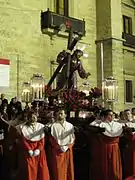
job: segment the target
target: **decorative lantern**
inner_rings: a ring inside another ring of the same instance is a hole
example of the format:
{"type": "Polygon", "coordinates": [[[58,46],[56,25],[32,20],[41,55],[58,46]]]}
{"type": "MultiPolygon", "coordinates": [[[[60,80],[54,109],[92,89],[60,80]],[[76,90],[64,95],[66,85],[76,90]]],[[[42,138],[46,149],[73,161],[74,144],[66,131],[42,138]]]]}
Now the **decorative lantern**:
{"type": "Polygon", "coordinates": [[[26,82],[23,83],[22,96],[22,102],[30,102],[31,100],[30,94],[31,96],[30,91],[30,83],[26,82]]]}
{"type": "Polygon", "coordinates": [[[36,100],[34,99],[39,100],[40,100],[44,98],[45,88],[45,82],[43,77],[41,76],[43,75],[36,74],[35,73],[31,79],[31,83],[32,93],[32,100],[36,100]]]}
{"type": "Polygon", "coordinates": [[[109,77],[105,79],[104,82],[104,96],[106,101],[109,102],[113,102],[117,100],[118,99],[117,94],[117,80],[116,79],[112,77],[109,77]]]}

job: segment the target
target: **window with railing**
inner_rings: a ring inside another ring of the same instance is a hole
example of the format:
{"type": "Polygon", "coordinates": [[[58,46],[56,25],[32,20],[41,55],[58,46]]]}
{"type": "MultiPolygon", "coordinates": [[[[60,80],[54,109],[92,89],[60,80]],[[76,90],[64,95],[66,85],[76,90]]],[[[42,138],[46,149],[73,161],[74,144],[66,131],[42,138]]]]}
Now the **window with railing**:
{"type": "Polygon", "coordinates": [[[58,15],[59,14],[66,16],[69,16],[69,0],[55,0],[55,11],[58,15]]]}
{"type": "Polygon", "coordinates": [[[123,31],[124,33],[132,35],[132,18],[127,16],[123,15],[123,31]]]}
{"type": "Polygon", "coordinates": [[[134,102],[133,101],[133,89],[132,80],[125,80],[125,102],[130,103],[134,102]]]}

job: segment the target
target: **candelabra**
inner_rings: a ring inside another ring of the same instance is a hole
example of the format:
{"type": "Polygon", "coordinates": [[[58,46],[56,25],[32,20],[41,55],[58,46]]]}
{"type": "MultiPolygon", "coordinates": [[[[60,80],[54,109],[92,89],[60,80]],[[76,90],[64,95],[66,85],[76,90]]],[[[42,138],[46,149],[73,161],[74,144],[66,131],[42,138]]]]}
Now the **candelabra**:
{"type": "Polygon", "coordinates": [[[31,91],[32,95],[32,100],[40,100],[44,98],[45,88],[45,82],[43,76],[38,74],[34,74],[32,78],[31,79],[31,87],[32,93],[31,91]]]}
{"type": "Polygon", "coordinates": [[[30,86],[30,83],[26,82],[23,83],[22,92],[22,102],[30,102],[31,100],[30,86]]]}
{"type": "Polygon", "coordinates": [[[118,97],[117,90],[117,83],[118,83],[116,79],[112,77],[109,77],[105,79],[104,82],[104,97],[105,99],[104,100],[110,105],[108,106],[112,106],[112,103],[116,101],[117,101],[118,97]]]}

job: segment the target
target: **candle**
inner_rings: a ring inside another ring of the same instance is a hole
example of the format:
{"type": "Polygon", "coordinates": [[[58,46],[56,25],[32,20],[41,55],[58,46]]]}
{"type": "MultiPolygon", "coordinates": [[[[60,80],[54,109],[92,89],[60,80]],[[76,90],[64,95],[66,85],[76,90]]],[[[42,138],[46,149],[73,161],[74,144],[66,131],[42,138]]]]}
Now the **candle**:
{"type": "Polygon", "coordinates": [[[115,93],[114,89],[115,91],[114,86],[109,86],[105,88],[105,93],[108,100],[114,100],[115,98],[115,93]]]}
{"type": "Polygon", "coordinates": [[[35,99],[35,86],[33,84],[32,91],[32,99],[35,99]]]}
{"type": "Polygon", "coordinates": [[[42,100],[43,96],[43,89],[41,84],[40,86],[40,97],[42,100]]]}
{"type": "Polygon", "coordinates": [[[39,86],[37,84],[36,91],[36,99],[39,99],[39,86]]]}

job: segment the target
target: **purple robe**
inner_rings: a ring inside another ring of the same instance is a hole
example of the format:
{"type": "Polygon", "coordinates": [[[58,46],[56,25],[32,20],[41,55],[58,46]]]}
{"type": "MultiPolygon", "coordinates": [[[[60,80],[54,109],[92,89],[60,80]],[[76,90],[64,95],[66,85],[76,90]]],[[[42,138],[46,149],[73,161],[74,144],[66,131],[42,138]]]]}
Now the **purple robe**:
{"type": "MultiPolygon", "coordinates": [[[[77,71],[80,77],[81,78],[83,79],[88,77],[89,76],[89,72],[88,74],[83,67],[83,66],[80,60],[78,58],[76,61],[72,60],[70,67],[69,85],[69,89],[77,89],[77,71]]],[[[68,64],[66,63],[59,74],[58,73],[57,80],[57,85],[56,89],[58,90],[64,88],[66,88],[67,80],[67,76],[68,64]]]]}

